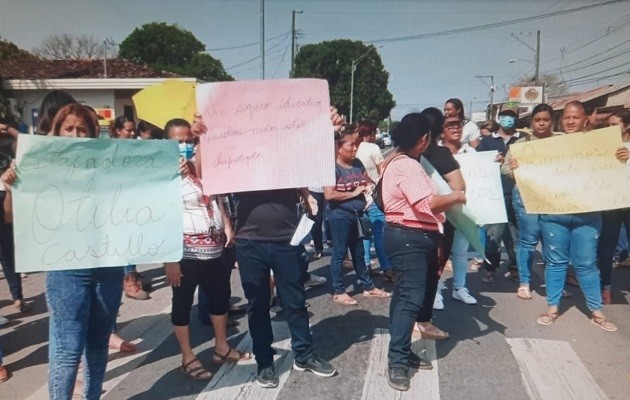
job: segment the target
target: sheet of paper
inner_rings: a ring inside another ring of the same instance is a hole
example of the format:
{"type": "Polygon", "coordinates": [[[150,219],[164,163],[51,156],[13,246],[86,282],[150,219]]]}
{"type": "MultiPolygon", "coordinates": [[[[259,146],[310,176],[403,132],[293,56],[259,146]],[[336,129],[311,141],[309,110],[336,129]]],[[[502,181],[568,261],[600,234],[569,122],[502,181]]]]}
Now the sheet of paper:
{"type": "Polygon", "coordinates": [[[178,172],[178,150],[176,142],[152,140],[147,141],[100,139],[86,139],[23,135],[19,139],[16,159],[18,179],[13,189],[13,196],[16,268],[18,272],[60,270],[172,261],[180,261],[182,254],[182,218],[181,179],[178,172]]]}
{"type": "Polygon", "coordinates": [[[301,218],[294,234],[290,242],[290,246],[298,246],[306,237],[310,233],[311,229],[315,222],[309,218],[307,214],[303,214],[301,218]]]}
{"type": "Polygon", "coordinates": [[[330,102],[327,81],[317,79],[289,79],[283,80],[220,82],[197,85],[196,91],[198,109],[208,130],[201,138],[202,169],[205,193],[210,194],[316,186],[332,186],[335,181],[335,152],[333,128],[330,119],[330,102]]]}
{"type": "Polygon", "coordinates": [[[622,145],[619,127],[609,127],[588,132],[567,134],[544,139],[515,144],[510,147],[510,152],[517,161],[519,166],[514,173],[527,212],[542,214],[564,214],[589,212],[630,207],[630,177],[628,167],[616,159],[615,152],[622,145]]]}

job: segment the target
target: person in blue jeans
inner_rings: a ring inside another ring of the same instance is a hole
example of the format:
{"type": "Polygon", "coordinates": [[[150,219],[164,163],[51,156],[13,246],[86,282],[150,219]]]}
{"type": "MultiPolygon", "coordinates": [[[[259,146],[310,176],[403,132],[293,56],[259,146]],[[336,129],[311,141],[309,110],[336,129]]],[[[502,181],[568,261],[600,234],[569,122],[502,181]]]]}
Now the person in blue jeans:
{"type": "MultiPolygon", "coordinates": [[[[532,299],[530,287],[531,271],[531,266],[535,252],[536,247],[541,239],[541,232],[538,220],[538,214],[527,214],[524,204],[517,185],[513,188],[512,195],[512,203],[517,222],[518,234],[518,243],[516,247],[516,258],[519,275],[519,287],[517,291],[517,296],[522,299],[528,300],[532,299]]],[[[553,111],[552,107],[543,103],[538,105],[533,109],[531,126],[532,134],[517,140],[515,143],[520,143],[535,140],[541,140],[552,136],[553,111]]],[[[504,163],[501,167],[501,172],[513,179],[513,170],[519,166],[514,160],[508,150],[504,163]]]]}
{"type": "Polygon", "coordinates": [[[375,287],[374,283],[368,272],[364,259],[364,251],[363,242],[358,233],[358,216],[362,216],[366,206],[366,198],[368,178],[365,168],[361,162],[356,156],[359,138],[356,124],[348,124],[343,126],[335,135],[337,150],[337,156],[335,168],[336,178],[336,185],[324,187],[324,193],[329,209],[328,220],[333,236],[333,247],[331,261],[331,270],[334,290],[333,301],[345,305],[355,305],[359,303],[346,293],[346,288],[343,282],[342,265],[344,258],[349,248],[357,278],[361,284],[364,296],[384,298],[390,297],[389,293],[375,287]]]}
{"type": "MultiPolygon", "coordinates": [[[[617,330],[617,326],[606,318],[602,311],[602,300],[599,273],[597,265],[597,241],[601,227],[601,212],[588,212],[586,213],[557,215],[547,214],[541,214],[539,220],[546,263],[545,279],[546,283],[548,310],[536,320],[540,325],[551,325],[559,316],[559,304],[566,279],[566,272],[571,261],[580,287],[586,299],[586,304],[592,315],[591,322],[605,331],[613,332],[617,330]]],[[[585,130],[586,114],[583,104],[577,100],[565,104],[561,121],[564,132],[568,134],[585,130]]],[[[628,160],[628,150],[623,147],[617,150],[615,157],[624,163],[628,160]]]]}
{"type": "Polygon", "coordinates": [[[1,345],[0,348],[0,383],[7,381],[11,376],[10,371],[4,366],[3,365],[3,355],[1,345]]]}

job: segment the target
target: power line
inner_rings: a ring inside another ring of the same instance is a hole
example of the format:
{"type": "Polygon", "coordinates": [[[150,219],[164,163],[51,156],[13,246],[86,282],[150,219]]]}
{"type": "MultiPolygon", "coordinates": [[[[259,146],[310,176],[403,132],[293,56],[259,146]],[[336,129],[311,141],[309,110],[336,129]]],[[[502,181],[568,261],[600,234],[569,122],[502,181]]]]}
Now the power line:
{"type": "MultiPolygon", "coordinates": [[[[260,41],[256,41],[258,42],[253,42],[245,44],[228,47],[209,49],[205,50],[209,52],[212,51],[220,51],[237,49],[249,47],[257,45],[261,44],[260,43],[260,41]]],[[[288,34],[291,32],[287,32],[270,38],[265,40],[265,42],[267,42],[272,41],[288,34]]]]}
{"type": "Polygon", "coordinates": [[[602,80],[625,75],[630,75],[630,70],[626,70],[628,71],[625,71],[609,75],[602,77],[591,78],[576,82],[570,81],[566,81],[568,82],[575,86],[588,84],[602,80]]]}
{"type": "MultiPolygon", "coordinates": [[[[588,78],[593,76],[594,75],[598,75],[607,72],[611,71],[618,68],[627,66],[629,64],[626,62],[622,63],[613,67],[602,70],[598,72],[582,76],[583,77],[574,78],[564,81],[564,83],[570,83],[573,81],[578,81],[584,79],[588,79],[588,78]]],[[[600,79],[602,78],[597,78],[600,79]]]]}
{"type": "Polygon", "coordinates": [[[514,24],[533,21],[588,10],[622,2],[626,2],[628,0],[611,0],[611,1],[583,6],[571,9],[563,10],[527,17],[505,21],[469,27],[422,34],[400,37],[384,39],[379,39],[371,41],[366,41],[366,43],[388,43],[423,39],[451,35],[495,28],[514,24]]]}
{"type": "Polygon", "coordinates": [[[554,72],[563,70],[565,68],[574,66],[600,56],[613,50],[617,49],[622,46],[628,43],[630,43],[630,39],[627,40],[603,51],[590,56],[570,64],[562,66],[562,67],[549,70],[547,71],[550,72],[554,72]]]}
{"type": "Polygon", "coordinates": [[[630,53],[630,49],[621,52],[602,59],[586,65],[563,71],[565,73],[569,73],[577,71],[583,69],[588,68],[601,63],[607,61],[617,58],[626,54],[630,53]]]}
{"type": "MultiPolygon", "coordinates": [[[[229,67],[225,68],[227,70],[232,69],[248,64],[257,60],[261,58],[261,55],[259,55],[255,57],[246,61],[239,63],[229,67]]],[[[285,38],[284,39],[268,49],[267,48],[267,52],[269,52],[274,49],[281,45],[287,40],[291,33],[292,32],[289,32],[285,34],[285,38]]]]}

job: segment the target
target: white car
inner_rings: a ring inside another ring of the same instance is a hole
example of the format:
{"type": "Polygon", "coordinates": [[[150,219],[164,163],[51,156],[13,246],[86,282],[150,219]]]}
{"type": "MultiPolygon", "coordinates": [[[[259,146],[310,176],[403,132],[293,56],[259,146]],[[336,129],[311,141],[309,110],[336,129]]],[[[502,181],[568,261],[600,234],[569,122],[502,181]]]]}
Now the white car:
{"type": "Polygon", "coordinates": [[[390,134],[387,132],[383,132],[382,135],[382,139],[384,146],[391,146],[392,144],[392,142],[390,134]]]}

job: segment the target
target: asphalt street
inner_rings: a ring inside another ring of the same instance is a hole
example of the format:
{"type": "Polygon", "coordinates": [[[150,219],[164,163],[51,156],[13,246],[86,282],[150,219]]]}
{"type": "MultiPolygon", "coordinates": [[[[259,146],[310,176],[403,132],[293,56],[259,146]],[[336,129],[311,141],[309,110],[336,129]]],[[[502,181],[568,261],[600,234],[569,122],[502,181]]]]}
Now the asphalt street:
{"type": "MultiPolygon", "coordinates": [[[[578,288],[568,287],[573,297],[562,302],[562,316],[552,325],[544,328],[534,321],[545,309],[542,263],[538,264],[533,273],[533,301],[524,301],[515,296],[517,284],[499,274],[494,284],[482,283],[481,272],[470,269],[467,287],[480,303],[467,305],[452,299],[450,271],[445,271],[445,310],[435,312],[434,323],[451,334],[451,339],[442,342],[418,341],[413,346],[433,360],[434,371],[418,371],[412,379],[412,390],[403,395],[389,388],[385,376],[389,300],[365,298],[356,292],[354,272],[346,270],[345,278],[359,306],[342,306],[332,301],[330,283],[307,290],[315,350],[335,365],[339,373],[333,378],[319,378],[310,373],[291,370],[290,340],[283,318],[274,318],[275,344],[279,357],[276,363],[281,383],[278,389],[261,389],[253,382],[256,370],[253,362],[219,368],[210,364],[214,342],[212,328],[198,323],[194,308],[191,326],[192,342],[199,357],[216,375],[211,382],[191,381],[180,372],[179,349],[171,328],[169,314],[171,290],[165,285],[161,265],[142,265],[139,270],[154,284],[150,301],[123,299],[117,328],[123,337],[138,344],[138,352],[132,355],[111,354],[103,395],[103,399],[191,399],[240,400],[267,399],[368,400],[417,398],[450,400],[503,399],[517,400],[540,399],[627,399],[630,391],[630,309],[628,302],[630,287],[630,268],[615,268],[613,278],[613,305],[605,306],[604,311],[620,327],[617,333],[607,333],[590,323],[582,294],[578,288]]],[[[31,274],[24,281],[24,292],[33,306],[33,312],[27,316],[18,314],[11,303],[6,282],[0,282],[0,313],[10,319],[10,324],[0,328],[0,339],[5,355],[5,363],[13,373],[13,378],[0,385],[0,399],[46,399],[48,322],[42,274],[31,274]]],[[[231,344],[242,349],[251,349],[246,315],[233,317],[237,325],[229,330],[231,344]]],[[[323,258],[311,263],[309,270],[330,280],[329,257],[327,252],[323,258]]],[[[232,275],[233,303],[244,304],[237,269],[232,275]]],[[[376,277],[377,286],[392,290],[392,285],[376,277]]]]}

